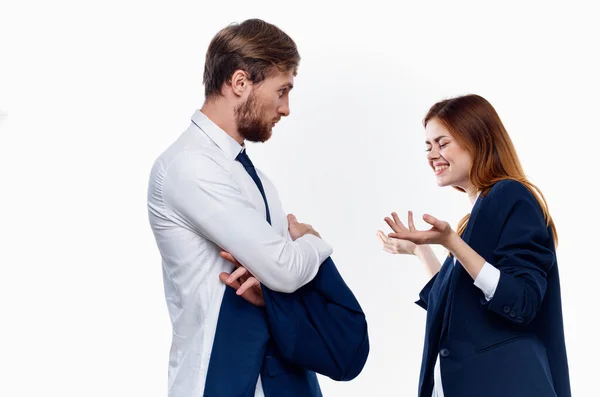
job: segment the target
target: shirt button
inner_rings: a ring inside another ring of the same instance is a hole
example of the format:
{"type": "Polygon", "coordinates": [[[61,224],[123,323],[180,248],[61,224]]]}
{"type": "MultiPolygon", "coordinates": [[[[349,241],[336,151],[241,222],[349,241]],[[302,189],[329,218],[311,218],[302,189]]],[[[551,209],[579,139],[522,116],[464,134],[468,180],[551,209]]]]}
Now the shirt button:
{"type": "Polygon", "coordinates": [[[440,352],[441,357],[445,358],[449,356],[450,355],[450,351],[449,350],[444,348],[440,352]]]}

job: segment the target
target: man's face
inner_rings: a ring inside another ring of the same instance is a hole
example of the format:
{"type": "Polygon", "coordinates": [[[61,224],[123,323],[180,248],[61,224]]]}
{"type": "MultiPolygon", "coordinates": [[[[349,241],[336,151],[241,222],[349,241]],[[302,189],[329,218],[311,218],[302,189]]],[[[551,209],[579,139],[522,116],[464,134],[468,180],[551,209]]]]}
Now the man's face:
{"type": "Polygon", "coordinates": [[[289,92],[293,87],[294,75],[293,71],[285,72],[277,72],[256,85],[253,85],[250,93],[245,102],[235,108],[235,115],[238,131],[243,138],[251,142],[265,142],[272,136],[272,129],[281,118],[290,115],[289,100],[289,92]]]}

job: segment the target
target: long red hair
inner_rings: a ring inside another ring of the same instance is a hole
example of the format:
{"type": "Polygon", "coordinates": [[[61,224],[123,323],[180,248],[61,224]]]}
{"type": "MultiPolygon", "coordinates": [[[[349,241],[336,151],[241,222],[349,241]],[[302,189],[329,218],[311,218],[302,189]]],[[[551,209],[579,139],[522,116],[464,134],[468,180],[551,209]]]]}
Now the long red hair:
{"type": "MultiPolygon", "coordinates": [[[[527,179],[512,142],[499,116],[491,104],[481,96],[471,94],[441,101],[433,105],[428,112],[423,121],[425,127],[430,120],[435,118],[445,126],[459,143],[469,151],[473,159],[470,171],[470,181],[477,190],[481,192],[482,197],[486,195],[494,184],[501,180],[510,179],[520,182],[528,188],[536,198],[541,208],[547,224],[551,229],[555,244],[558,244],[558,235],[545,199],[540,189],[527,179]]],[[[470,215],[468,214],[459,221],[457,232],[460,236],[464,231],[470,215]]],[[[460,187],[455,188],[464,192],[460,187]]]]}

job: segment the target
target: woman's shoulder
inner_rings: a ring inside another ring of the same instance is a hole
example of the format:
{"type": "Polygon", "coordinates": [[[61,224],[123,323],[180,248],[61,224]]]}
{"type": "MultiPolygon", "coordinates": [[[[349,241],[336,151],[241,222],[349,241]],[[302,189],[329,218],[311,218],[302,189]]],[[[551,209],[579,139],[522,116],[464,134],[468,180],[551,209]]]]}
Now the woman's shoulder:
{"type": "Polygon", "coordinates": [[[524,184],[518,181],[506,179],[498,182],[492,187],[484,198],[482,205],[488,211],[495,214],[495,217],[505,217],[516,210],[520,216],[526,213],[530,216],[534,216],[539,221],[543,221],[543,212],[539,202],[533,192],[524,184]]]}
{"type": "Polygon", "coordinates": [[[510,179],[506,179],[498,182],[493,185],[485,197],[486,201],[495,202],[499,204],[508,205],[513,204],[519,201],[537,202],[536,198],[527,186],[521,182],[510,179]]]}

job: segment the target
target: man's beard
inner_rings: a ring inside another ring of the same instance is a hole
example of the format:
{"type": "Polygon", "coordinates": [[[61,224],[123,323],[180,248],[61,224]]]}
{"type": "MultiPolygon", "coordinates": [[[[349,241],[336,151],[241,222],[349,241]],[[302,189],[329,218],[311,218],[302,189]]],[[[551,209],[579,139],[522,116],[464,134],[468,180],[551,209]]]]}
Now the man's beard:
{"type": "Polygon", "coordinates": [[[253,92],[251,92],[246,102],[235,108],[234,113],[239,134],[246,140],[253,142],[265,142],[272,136],[272,128],[271,123],[265,121],[263,107],[259,105],[253,92]]]}

